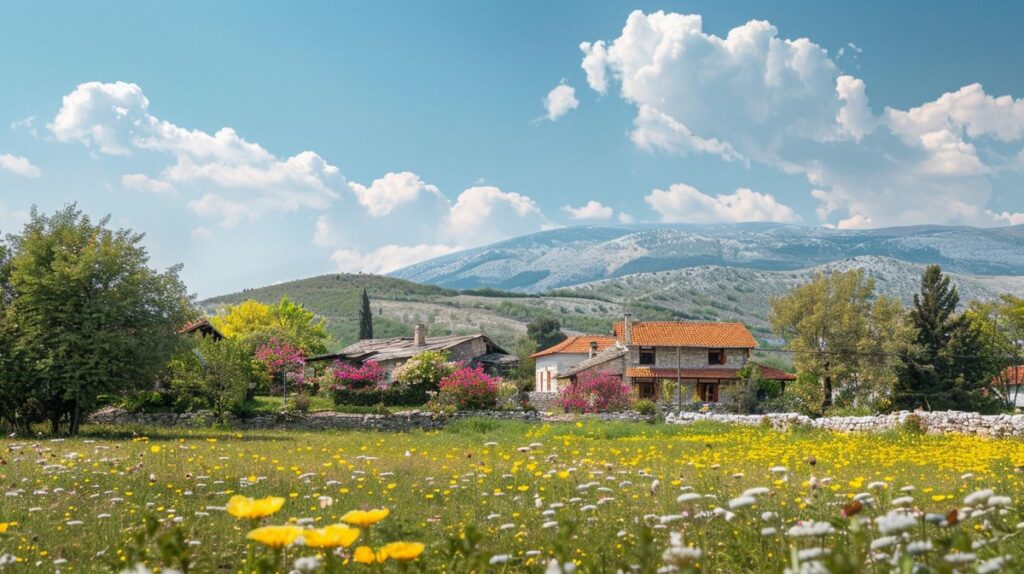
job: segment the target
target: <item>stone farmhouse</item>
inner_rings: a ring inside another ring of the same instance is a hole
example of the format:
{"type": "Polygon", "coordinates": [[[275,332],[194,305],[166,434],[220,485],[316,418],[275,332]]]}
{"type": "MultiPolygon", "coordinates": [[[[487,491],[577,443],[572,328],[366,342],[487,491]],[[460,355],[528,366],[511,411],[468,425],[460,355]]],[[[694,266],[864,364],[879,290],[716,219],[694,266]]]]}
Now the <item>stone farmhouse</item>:
{"type": "Polygon", "coordinates": [[[442,351],[447,352],[451,361],[464,363],[471,366],[482,365],[485,371],[491,374],[502,374],[518,366],[518,359],[497,345],[487,336],[480,334],[462,335],[428,336],[427,325],[419,324],[414,327],[414,337],[399,337],[379,339],[364,339],[343,348],[338,352],[308,358],[306,363],[321,364],[340,361],[356,365],[360,365],[367,361],[375,361],[390,375],[395,369],[417,354],[427,351],[442,351]]]}
{"type": "Polygon", "coordinates": [[[535,361],[536,368],[535,389],[540,392],[558,392],[558,377],[560,373],[616,345],[617,341],[615,337],[607,335],[574,335],[551,347],[538,352],[531,356],[535,361]]]}
{"type": "MultiPolygon", "coordinates": [[[[716,403],[728,400],[738,380],[738,372],[746,366],[757,343],[745,326],[740,323],[671,321],[634,322],[627,313],[625,320],[613,326],[614,337],[590,336],[577,336],[561,350],[557,346],[538,352],[538,380],[546,378],[548,369],[557,368],[556,384],[550,387],[538,385],[537,391],[554,392],[561,386],[571,384],[587,373],[606,372],[619,377],[633,388],[639,398],[655,400],[661,397],[661,386],[666,381],[674,381],[679,394],[671,400],[682,402],[716,403]],[[570,364],[580,356],[580,347],[589,343],[595,343],[582,361],[570,364]]],[[[795,380],[795,376],[774,368],[758,365],[763,377],[784,382],[795,380]]]]}

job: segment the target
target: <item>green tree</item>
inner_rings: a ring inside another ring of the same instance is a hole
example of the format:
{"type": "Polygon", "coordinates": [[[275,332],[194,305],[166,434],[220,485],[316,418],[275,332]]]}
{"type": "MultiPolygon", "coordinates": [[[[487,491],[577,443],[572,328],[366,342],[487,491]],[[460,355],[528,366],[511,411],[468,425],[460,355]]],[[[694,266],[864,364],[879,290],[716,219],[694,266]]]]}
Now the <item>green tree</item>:
{"type": "Polygon", "coordinates": [[[894,400],[897,407],[907,409],[924,408],[930,410],[956,409],[985,410],[992,408],[992,402],[986,395],[992,379],[996,374],[990,361],[986,360],[984,345],[984,323],[965,313],[958,313],[959,293],[938,265],[931,265],[923,272],[920,292],[914,296],[914,303],[909,315],[910,324],[916,329],[916,346],[902,354],[894,400]]]}
{"type": "Polygon", "coordinates": [[[538,343],[526,336],[518,338],[513,348],[513,353],[518,357],[518,364],[515,370],[512,374],[518,388],[523,391],[533,391],[535,386],[536,373],[535,360],[531,356],[537,351],[538,343]]]}
{"type": "Polygon", "coordinates": [[[143,235],[127,230],[108,230],[109,216],[94,223],[72,204],[48,217],[34,209],[21,234],[9,237],[11,252],[8,283],[11,295],[6,314],[12,351],[22,366],[19,371],[31,379],[32,399],[38,400],[55,433],[64,428],[76,435],[83,417],[93,408],[100,393],[120,393],[150,385],[181,342],[175,329],[194,314],[188,292],[178,277],[180,265],[161,273],[148,268],[149,256],[142,245],[143,235]]]}
{"type": "Polygon", "coordinates": [[[1015,370],[1010,369],[1024,363],[1024,300],[1010,295],[1003,295],[999,301],[972,301],[965,314],[968,320],[977,333],[980,343],[980,358],[985,364],[985,371],[993,374],[989,386],[989,396],[993,397],[1004,410],[1015,408],[1021,391],[1015,370]]]}
{"type": "Polygon", "coordinates": [[[362,295],[361,307],[359,314],[359,340],[373,339],[373,317],[370,305],[370,300],[366,289],[364,287],[362,295]]]}
{"type": "Polygon", "coordinates": [[[852,270],[847,272],[819,273],[809,282],[793,289],[783,296],[771,299],[770,321],[774,333],[784,338],[788,349],[793,352],[795,365],[798,371],[819,381],[822,395],[821,411],[831,407],[836,399],[845,403],[873,401],[889,396],[894,381],[894,352],[909,345],[911,333],[903,323],[899,303],[888,298],[875,296],[873,280],[865,276],[862,270],[852,270]]]}
{"type": "Polygon", "coordinates": [[[533,352],[548,348],[568,338],[561,330],[561,326],[559,320],[553,317],[541,317],[532,321],[527,324],[527,337],[537,343],[537,349],[533,352]]]}
{"type": "Polygon", "coordinates": [[[306,355],[316,355],[326,352],[326,342],[328,338],[325,320],[286,297],[282,297],[276,305],[268,305],[250,299],[226,309],[219,315],[211,318],[211,323],[227,337],[240,339],[247,342],[252,350],[273,338],[281,339],[302,349],[306,355]]]}
{"type": "Polygon", "coordinates": [[[182,412],[210,409],[219,418],[243,405],[250,387],[258,379],[249,349],[237,339],[225,339],[217,342],[210,337],[192,337],[190,343],[169,362],[170,388],[175,394],[175,409],[182,412]]]}

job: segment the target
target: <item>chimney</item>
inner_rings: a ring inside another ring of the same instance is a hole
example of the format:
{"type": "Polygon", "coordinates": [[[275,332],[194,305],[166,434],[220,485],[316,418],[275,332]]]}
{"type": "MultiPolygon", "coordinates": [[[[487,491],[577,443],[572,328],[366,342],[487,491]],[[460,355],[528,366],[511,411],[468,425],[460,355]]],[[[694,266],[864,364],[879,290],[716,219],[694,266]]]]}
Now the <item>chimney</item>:
{"type": "Polygon", "coordinates": [[[623,343],[627,346],[632,344],[632,320],[631,313],[626,312],[624,317],[623,330],[623,343]]]}
{"type": "Polygon", "coordinates": [[[597,354],[598,344],[595,340],[590,342],[589,351],[589,358],[592,358],[597,354]]]}
{"type": "Polygon", "coordinates": [[[419,347],[425,346],[426,342],[427,332],[427,326],[421,323],[415,325],[414,330],[414,346],[419,347]]]}

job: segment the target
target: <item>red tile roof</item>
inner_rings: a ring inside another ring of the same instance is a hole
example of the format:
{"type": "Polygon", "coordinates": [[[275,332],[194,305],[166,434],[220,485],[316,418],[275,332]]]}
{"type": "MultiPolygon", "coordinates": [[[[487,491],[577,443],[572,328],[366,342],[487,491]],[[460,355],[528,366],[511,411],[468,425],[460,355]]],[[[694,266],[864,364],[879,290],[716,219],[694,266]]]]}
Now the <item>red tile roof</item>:
{"type": "Polygon", "coordinates": [[[1024,365],[1009,366],[998,376],[994,379],[993,383],[999,385],[1017,385],[1024,384],[1024,365]]]}
{"type": "Polygon", "coordinates": [[[597,352],[600,352],[616,343],[616,338],[608,335],[577,335],[575,336],[570,336],[564,340],[546,349],[540,351],[530,356],[533,358],[555,354],[563,353],[580,354],[588,354],[591,349],[591,342],[597,342],[597,352]]]}
{"type": "MultiPolygon", "coordinates": [[[[660,322],[632,322],[632,344],[646,346],[673,346],[719,348],[755,348],[758,344],[745,326],[741,323],[711,322],[658,321],[660,322]]],[[[623,322],[615,322],[614,327],[615,336],[623,340],[623,322]]]]}
{"type": "MultiPolygon", "coordinates": [[[[688,379],[736,379],[739,369],[711,368],[684,368],[679,371],[679,378],[688,379]]],[[[627,370],[627,377],[636,378],[677,379],[677,369],[668,368],[632,367],[627,370]]],[[[764,378],[774,380],[791,381],[796,379],[795,375],[770,367],[758,365],[764,378]]]]}

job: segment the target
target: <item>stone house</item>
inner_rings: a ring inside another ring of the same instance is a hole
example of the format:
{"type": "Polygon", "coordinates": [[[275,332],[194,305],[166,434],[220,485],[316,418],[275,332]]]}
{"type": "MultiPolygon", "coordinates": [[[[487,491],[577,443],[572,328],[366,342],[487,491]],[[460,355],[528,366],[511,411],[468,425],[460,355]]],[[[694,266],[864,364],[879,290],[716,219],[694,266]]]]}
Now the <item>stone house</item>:
{"type": "Polygon", "coordinates": [[[364,339],[345,347],[336,353],[327,354],[308,358],[307,363],[317,364],[338,361],[359,365],[371,360],[377,362],[388,374],[389,381],[393,371],[412,357],[426,351],[442,351],[447,353],[451,361],[464,363],[471,366],[482,365],[488,374],[501,374],[516,367],[519,360],[497,345],[489,338],[482,334],[462,335],[428,336],[427,325],[419,324],[414,327],[414,337],[400,337],[381,339],[364,339]]]}
{"type": "Polygon", "coordinates": [[[535,390],[539,392],[559,392],[557,381],[560,373],[584,361],[593,357],[606,349],[615,345],[616,341],[615,337],[607,335],[574,335],[546,349],[539,351],[531,356],[535,361],[535,390]]]}
{"type": "MultiPolygon", "coordinates": [[[[634,389],[638,398],[656,400],[662,397],[662,385],[667,381],[675,382],[677,390],[671,401],[681,403],[715,403],[727,401],[734,391],[739,371],[746,366],[757,343],[742,323],[670,321],[634,322],[627,313],[625,320],[612,326],[617,344],[560,373],[558,378],[566,385],[585,373],[606,372],[619,376],[634,389]]],[[[795,380],[794,375],[769,367],[758,365],[763,377],[784,382],[795,380]]]]}

